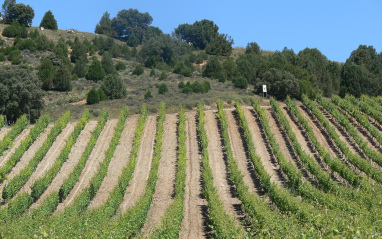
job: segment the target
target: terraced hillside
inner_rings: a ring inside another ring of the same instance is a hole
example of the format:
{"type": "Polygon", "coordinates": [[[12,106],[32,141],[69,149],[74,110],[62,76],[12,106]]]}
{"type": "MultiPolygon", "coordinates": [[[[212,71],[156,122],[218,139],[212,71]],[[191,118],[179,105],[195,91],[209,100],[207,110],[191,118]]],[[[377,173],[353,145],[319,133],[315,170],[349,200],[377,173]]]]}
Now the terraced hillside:
{"type": "Polygon", "coordinates": [[[199,105],[196,111],[185,112],[183,108],[176,114],[166,114],[166,104],[160,104],[156,114],[149,114],[145,104],[138,115],[131,115],[126,107],[121,109],[119,119],[110,118],[106,109],[94,120],[86,109],[79,121],[72,121],[70,112],[66,112],[53,123],[45,115],[34,125],[29,125],[25,117],[21,118],[12,127],[4,125],[0,115],[0,238],[80,238],[241,238],[264,237],[269,238],[288,237],[382,237],[382,100],[377,98],[347,96],[343,99],[336,97],[329,99],[318,97],[315,102],[304,96],[301,103],[288,99],[284,102],[253,99],[251,106],[241,105],[238,100],[233,106],[217,100],[217,110],[199,105]]]}

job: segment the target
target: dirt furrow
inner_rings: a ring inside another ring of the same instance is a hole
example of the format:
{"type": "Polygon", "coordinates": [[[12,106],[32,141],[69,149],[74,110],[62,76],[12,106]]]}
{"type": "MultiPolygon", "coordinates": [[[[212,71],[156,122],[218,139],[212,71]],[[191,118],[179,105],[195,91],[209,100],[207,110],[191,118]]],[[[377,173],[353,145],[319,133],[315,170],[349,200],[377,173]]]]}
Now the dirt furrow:
{"type": "Polygon", "coordinates": [[[156,130],[156,116],[148,116],[143,135],[142,135],[140,147],[138,153],[136,169],[135,169],[133,177],[130,182],[130,184],[127,188],[125,193],[124,200],[120,207],[123,214],[128,208],[134,205],[140,196],[144,194],[146,182],[148,178],[151,167],[153,153],[154,149],[154,145],[156,130]]]}
{"type": "Polygon", "coordinates": [[[207,134],[208,142],[209,162],[213,173],[214,185],[216,188],[219,196],[224,205],[225,210],[231,215],[241,220],[243,216],[241,210],[241,201],[234,196],[234,189],[232,184],[229,180],[227,171],[226,160],[223,153],[223,146],[221,141],[221,137],[219,132],[217,119],[214,112],[208,110],[205,114],[205,129],[207,134]]]}
{"type": "Polygon", "coordinates": [[[51,129],[54,125],[50,124],[40,135],[20,159],[18,163],[14,166],[12,170],[8,175],[8,180],[4,180],[3,184],[0,184],[0,192],[1,194],[4,187],[7,183],[7,181],[12,179],[17,175],[28,165],[30,160],[34,157],[37,151],[38,151],[45,141],[51,129]]]}
{"type": "Polygon", "coordinates": [[[7,150],[6,150],[0,158],[0,168],[4,165],[16,150],[20,145],[23,140],[29,135],[30,129],[29,127],[25,129],[14,139],[12,146],[7,150]]]}
{"type": "MultiPolygon", "coordinates": [[[[329,134],[316,117],[312,114],[308,108],[301,104],[300,109],[300,110],[306,118],[310,120],[311,124],[315,126],[317,129],[319,133],[315,134],[318,136],[316,137],[321,136],[325,138],[325,141],[329,147],[326,147],[327,151],[329,148],[331,152],[332,152],[340,159],[350,168],[354,170],[357,173],[361,173],[362,175],[366,175],[365,174],[347,160],[341,150],[331,138],[329,134]]],[[[350,150],[354,153],[356,153],[354,148],[352,148],[352,147],[338,130],[335,126],[335,129],[341,140],[346,143],[350,150]]],[[[330,123],[332,127],[333,125],[329,120],[329,122],[330,123]]]]}
{"type": "Polygon", "coordinates": [[[156,188],[153,198],[153,202],[150,209],[148,213],[148,220],[142,229],[142,234],[144,238],[149,238],[149,234],[156,226],[160,224],[162,218],[166,210],[173,200],[175,178],[177,157],[177,124],[178,118],[176,114],[167,114],[164,123],[163,145],[162,156],[159,167],[158,172],[158,178],[156,188]]]}
{"type": "Polygon", "coordinates": [[[206,199],[203,199],[201,177],[201,156],[198,144],[196,124],[196,112],[188,112],[186,124],[187,134],[186,144],[188,164],[186,175],[185,200],[184,201],[184,217],[180,234],[180,238],[184,239],[205,238],[207,229],[205,222],[205,213],[207,209],[207,204],[206,199]]]}
{"type": "MultiPolygon", "coordinates": [[[[274,157],[272,149],[269,143],[265,133],[262,128],[260,120],[258,116],[254,117],[254,110],[244,109],[245,116],[248,122],[248,126],[252,135],[252,139],[256,150],[256,154],[261,158],[264,167],[269,175],[271,175],[271,181],[274,182],[280,186],[286,181],[285,176],[284,176],[280,167],[277,162],[277,159],[274,157]]],[[[277,135],[274,136],[277,138],[277,135]]]]}
{"type": "Polygon", "coordinates": [[[114,128],[119,120],[115,119],[110,119],[106,124],[100,135],[94,148],[88,159],[82,172],[81,173],[79,180],[74,187],[67,197],[63,202],[59,204],[56,211],[58,212],[63,210],[64,208],[72,203],[77,195],[81,192],[81,190],[89,186],[90,180],[98,170],[99,164],[105,157],[104,153],[108,149],[109,145],[114,133],[114,128]]]}
{"type": "Polygon", "coordinates": [[[101,185],[95,197],[92,201],[89,207],[91,209],[96,208],[106,202],[109,196],[109,193],[114,189],[118,182],[119,177],[122,173],[122,170],[126,165],[128,163],[130,154],[132,147],[134,132],[137,126],[138,118],[139,116],[135,115],[128,118],[125,123],[125,127],[121,135],[120,141],[116,148],[116,150],[108,168],[108,172],[101,185]]]}
{"type": "Polygon", "coordinates": [[[252,162],[248,159],[246,154],[246,150],[243,143],[239,125],[236,119],[236,115],[234,110],[226,110],[226,114],[228,123],[228,129],[233,155],[238,165],[239,170],[241,171],[244,176],[243,180],[245,184],[249,187],[249,191],[255,193],[259,195],[263,195],[264,191],[259,180],[256,175],[252,162]]]}
{"type": "Polygon", "coordinates": [[[5,136],[12,128],[10,127],[2,127],[0,130],[0,141],[2,141],[5,136]]]}
{"type": "Polygon", "coordinates": [[[45,175],[45,172],[49,170],[53,165],[58,157],[59,157],[61,150],[65,147],[66,143],[66,141],[72,133],[74,131],[75,123],[69,122],[65,128],[63,130],[58,136],[50,148],[45,156],[38,165],[36,169],[22,189],[20,190],[18,194],[20,194],[24,192],[31,193],[31,187],[35,181],[37,179],[45,175]]]}
{"type": "Polygon", "coordinates": [[[46,198],[48,196],[54,191],[58,191],[60,187],[64,181],[72,171],[77,164],[89,141],[91,137],[91,133],[95,128],[97,124],[97,121],[90,121],[85,127],[82,131],[78,138],[76,143],[74,144],[67,160],[62,166],[62,167],[45,192],[43,194],[37,202],[32,205],[32,208],[37,208],[46,198]]]}
{"type": "Polygon", "coordinates": [[[306,131],[303,127],[299,122],[296,116],[295,118],[292,113],[284,106],[282,109],[288,120],[289,121],[292,128],[295,133],[298,140],[303,150],[307,153],[320,165],[323,170],[330,174],[333,180],[343,184],[348,185],[347,181],[341,177],[338,173],[331,170],[329,166],[325,163],[321,157],[321,156],[311,141],[306,131]]]}

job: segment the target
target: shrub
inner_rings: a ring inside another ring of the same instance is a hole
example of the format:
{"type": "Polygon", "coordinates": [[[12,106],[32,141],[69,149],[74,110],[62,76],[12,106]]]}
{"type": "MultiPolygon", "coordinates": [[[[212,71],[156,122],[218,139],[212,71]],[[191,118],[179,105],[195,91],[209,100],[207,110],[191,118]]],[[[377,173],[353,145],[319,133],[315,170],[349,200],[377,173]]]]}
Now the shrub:
{"type": "Polygon", "coordinates": [[[88,60],[86,58],[82,57],[81,56],[78,60],[77,58],[75,65],[73,69],[73,73],[77,75],[80,78],[82,78],[86,76],[87,64],[88,60]]]}
{"type": "Polygon", "coordinates": [[[209,82],[208,81],[204,81],[203,84],[207,92],[211,89],[211,86],[209,82]]]}
{"type": "Polygon", "coordinates": [[[34,40],[30,39],[25,39],[27,40],[21,41],[20,41],[19,45],[18,43],[18,48],[21,50],[26,50],[26,49],[31,51],[34,52],[37,50],[37,45],[34,40]]]}
{"type": "Polygon", "coordinates": [[[106,73],[106,74],[110,74],[114,73],[116,69],[113,63],[113,61],[111,55],[107,52],[106,51],[102,58],[101,62],[102,66],[106,73]]]}
{"type": "Polygon", "coordinates": [[[186,86],[182,88],[182,93],[190,94],[194,92],[193,91],[191,87],[187,86],[186,86]]]}
{"type": "Polygon", "coordinates": [[[158,89],[158,93],[160,94],[164,94],[168,92],[169,90],[166,84],[164,83],[163,83],[159,85],[158,89]]]}
{"type": "Polygon", "coordinates": [[[102,67],[101,63],[96,59],[92,62],[92,63],[88,70],[86,74],[86,78],[87,80],[100,81],[104,79],[106,73],[102,67]]]}
{"type": "Polygon", "coordinates": [[[165,80],[168,76],[168,75],[166,71],[162,71],[160,75],[159,80],[165,80]]]}
{"type": "Polygon", "coordinates": [[[203,76],[206,77],[208,77],[214,79],[221,79],[223,75],[223,69],[217,57],[213,57],[208,60],[208,61],[203,72],[203,76]]]}
{"type": "Polygon", "coordinates": [[[155,74],[155,69],[151,69],[150,73],[150,77],[151,76],[155,77],[156,73],[155,74]]]}
{"type": "Polygon", "coordinates": [[[240,77],[236,77],[233,82],[234,86],[234,87],[242,89],[246,89],[248,86],[248,82],[246,78],[242,76],[238,76],[240,77]]]}
{"type": "Polygon", "coordinates": [[[144,73],[144,69],[142,65],[137,65],[133,71],[134,72],[131,74],[136,75],[138,76],[143,74],[144,73]]]}
{"type": "Polygon", "coordinates": [[[5,55],[1,53],[0,56],[0,62],[4,62],[6,59],[5,55]]]}
{"type": "Polygon", "coordinates": [[[55,72],[55,70],[53,64],[49,59],[44,57],[41,61],[41,63],[38,67],[38,69],[37,74],[39,79],[42,83],[42,87],[44,90],[48,90],[52,88],[53,86],[53,79],[55,72]]]}
{"type": "Polygon", "coordinates": [[[115,67],[117,71],[124,70],[126,69],[126,65],[123,61],[119,61],[117,62],[115,67]]]}
{"type": "Polygon", "coordinates": [[[196,81],[192,83],[191,86],[193,92],[196,93],[205,93],[207,92],[205,88],[204,84],[203,84],[198,81],[196,81]]]}
{"type": "Polygon", "coordinates": [[[53,83],[55,87],[56,90],[61,91],[70,91],[72,88],[70,72],[69,71],[65,65],[62,65],[56,72],[53,79],[53,83]]]}
{"type": "Polygon", "coordinates": [[[100,102],[100,97],[96,89],[94,88],[92,88],[89,92],[87,96],[87,104],[92,105],[90,104],[95,104],[100,102]]]}
{"type": "Polygon", "coordinates": [[[106,94],[105,93],[102,88],[98,88],[97,91],[98,94],[100,98],[100,101],[104,101],[109,99],[108,98],[106,94]]]}
{"type": "Polygon", "coordinates": [[[150,90],[148,90],[145,94],[145,96],[144,94],[145,99],[153,98],[153,96],[150,90]]]}
{"type": "Polygon", "coordinates": [[[182,89],[186,86],[182,80],[180,83],[179,81],[178,87],[182,89]]]}
{"type": "Polygon", "coordinates": [[[102,85],[102,89],[108,97],[110,99],[121,99],[126,97],[127,93],[126,88],[122,80],[118,74],[111,74],[107,76],[106,77],[102,85]]]}
{"type": "Polygon", "coordinates": [[[16,21],[10,25],[4,28],[2,35],[6,37],[14,37],[27,38],[28,34],[26,27],[23,25],[22,25],[16,21]]]}
{"type": "Polygon", "coordinates": [[[192,76],[192,70],[190,68],[186,67],[182,69],[180,73],[182,75],[186,77],[188,77],[192,76]]]}

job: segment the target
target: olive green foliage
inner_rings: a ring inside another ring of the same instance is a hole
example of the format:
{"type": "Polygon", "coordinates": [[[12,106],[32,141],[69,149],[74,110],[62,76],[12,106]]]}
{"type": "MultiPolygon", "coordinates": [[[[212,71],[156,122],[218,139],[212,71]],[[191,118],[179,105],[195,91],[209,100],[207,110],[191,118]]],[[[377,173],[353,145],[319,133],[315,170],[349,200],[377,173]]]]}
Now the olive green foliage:
{"type": "Polygon", "coordinates": [[[97,24],[95,29],[95,33],[99,34],[103,34],[108,36],[112,36],[113,34],[113,29],[111,25],[111,23],[112,23],[110,18],[110,14],[106,11],[101,18],[99,23],[97,24]]]}
{"type": "Polygon", "coordinates": [[[115,72],[116,70],[115,65],[114,67],[113,61],[111,55],[107,52],[106,51],[103,55],[101,62],[103,69],[104,69],[106,74],[111,74],[115,72]]]}
{"type": "Polygon", "coordinates": [[[96,89],[94,88],[92,88],[89,92],[87,96],[87,104],[92,105],[90,104],[95,104],[100,102],[100,97],[96,89]]]}
{"type": "Polygon", "coordinates": [[[140,41],[137,36],[133,33],[131,34],[130,34],[127,40],[127,45],[131,47],[137,47],[139,45],[140,41]]]}
{"type": "Polygon", "coordinates": [[[183,81],[178,84],[179,89],[180,87],[182,91],[182,93],[188,94],[195,93],[207,93],[211,88],[211,86],[209,82],[207,81],[205,81],[202,83],[198,81],[195,81],[192,83],[188,81],[186,84],[183,81]]]}
{"type": "Polygon", "coordinates": [[[161,81],[164,80],[168,77],[168,73],[166,71],[162,71],[159,77],[160,82],[161,81]]]}
{"type": "Polygon", "coordinates": [[[189,77],[192,75],[192,72],[190,68],[186,66],[183,62],[179,62],[174,66],[173,73],[179,74],[184,76],[189,77]]]}
{"type": "Polygon", "coordinates": [[[149,99],[154,97],[153,96],[150,90],[148,90],[145,94],[145,96],[144,94],[145,99],[149,99]]]}
{"type": "Polygon", "coordinates": [[[118,71],[125,70],[127,68],[125,63],[122,61],[118,61],[115,66],[115,69],[118,71]]]}
{"type": "Polygon", "coordinates": [[[58,28],[57,22],[52,12],[49,9],[44,15],[42,21],[41,19],[40,27],[44,27],[46,29],[55,30],[59,29],[58,28]]]}
{"type": "MultiPolygon", "coordinates": [[[[50,56],[55,58],[54,60],[52,57],[53,64],[57,66],[63,64],[68,65],[66,66],[71,67],[70,61],[68,56],[69,54],[68,47],[64,40],[64,39],[61,38],[54,47],[53,50],[54,56],[50,56]]],[[[87,56],[82,55],[83,59],[86,59],[87,61],[87,56]]],[[[81,58],[80,56],[79,58],[81,58]]]]}
{"type": "MultiPolygon", "coordinates": [[[[268,90],[269,94],[273,96],[279,100],[285,100],[288,95],[293,98],[299,99],[301,95],[300,94],[300,86],[298,81],[292,73],[286,71],[282,72],[283,71],[273,68],[263,74],[262,82],[267,85],[268,90]]],[[[258,93],[262,92],[262,86],[258,84],[258,93]]]]}
{"type": "Polygon", "coordinates": [[[259,54],[261,53],[260,46],[255,42],[251,42],[247,44],[245,53],[248,54],[259,54]]]}
{"type": "Polygon", "coordinates": [[[136,65],[136,66],[133,71],[132,73],[133,75],[137,75],[138,76],[143,74],[144,73],[144,69],[142,65],[136,65]]]}
{"type": "Polygon", "coordinates": [[[14,37],[27,38],[28,34],[27,30],[25,26],[16,21],[10,25],[5,27],[2,33],[3,36],[8,37],[14,37]]]}
{"type": "Polygon", "coordinates": [[[78,60],[77,58],[75,65],[73,69],[73,74],[76,74],[77,76],[77,77],[81,78],[85,77],[87,70],[87,62],[88,62],[87,58],[81,57],[78,60]]]}
{"type": "Polygon", "coordinates": [[[87,57],[87,54],[88,50],[85,44],[81,43],[78,38],[79,37],[76,37],[73,45],[71,54],[70,56],[71,62],[75,63],[76,61],[77,60],[82,57],[85,58],[87,57]]]}
{"type": "Polygon", "coordinates": [[[203,75],[204,77],[208,77],[214,79],[219,79],[219,81],[224,82],[225,80],[223,73],[223,70],[218,58],[219,57],[211,57],[208,61],[203,71],[203,75]]]}
{"type": "Polygon", "coordinates": [[[224,61],[222,65],[223,69],[223,73],[226,79],[230,81],[232,81],[234,78],[238,73],[237,67],[233,59],[233,58],[230,57],[224,61]]]}
{"type": "Polygon", "coordinates": [[[136,9],[127,9],[129,10],[124,9],[124,10],[119,11],[116,17],[112,19],[111,24],[113,30],[114,36],[120,38],[124,39],[128,39],[133,34],[138,38],[139,44],[142,43],[143,39],[147,39],[149,32],[149,27],[153,20],[149,13],[141,13],[136,9]]]}
{"type": "Polygon", "coordinates": [[[175,29],[175,33],[180,39],[189,43],[198,49],[204,50],[205,48],[207,53],[217,55],[217,54],[224,55],[231,55],[233,40],[227,34],[218,34],[219,27],[211,20],[204,19],[200,21],[197,21],[191,25],[189,24],[181,24],[175,29]]]}
{"type": "Polygon", "coordinates": [[[4,23],[8,24],[12,23],[10,9],[16,4],[16,0],[4,0],[4,2],[2,6],[2,15],[4,23]]]}
{"type": "Polygon", "coordinates": [[[98,94],[100,98],[100,101],[104,101],[109,99],[108,98],[106,94],[105,93],[102,88],[98,88],[97,91],[98,94]]]}
{"type": "Polygon", "coordinates": [[[234,79],[233,81],[234,87],[242,89],[246,89],[248,86],[248,82],[246,78],[242,76],[239,76],[235,78],[234,79]]]}
{"type": "Polygon", "coordinates": [[[34,17],[34,12],[33,8],[29,5],[26,5],[22,3],[18,4],[11,5],[13,6],[9,8],[9,12],[10,22],[12,22],[16,21],[25,26],[28,27],[32,25],[32,21],[34,17]]]}
{"type": "Polygon", "coordinates": [[[43,97],[43,92],[41,89],[41,83],[36,76],[35,72],[21,66],[0,66],[0,114],[6,115],[8,120],[15,120],[23,114],[30,114],[31,120],[32,121],[36,120],[40,115],[41,110],[43,106],[42,95],[43,97]]]}
{"type": "Polygon", "coordinates": [[[103,68],[102,67],[101,62],[100,62],[96,59],[95,59],[90,66],[85,76],[87,80],[99,81],[103,80],[106,74],[103,68]]]}
{"type": "Polygon", "coordinates": [[[150,74],[150,76],[155,76],[156,74],[155,69],[151,69],[150,74]]]}
{"type": "Polygon", "coordinates": [[[164,94],[168,92],[169,92],[169,90],[166,83],[161,83],[163,84],[159,84],[158,89],[158,93],[160,94],[164,94]]]}
{"type": "Polygon", "coordinates": [[[125,86],[121,78],[118,74],[111,74],[106,76],[101,87],[104,92],[108,97],[110,99],[121,99],[126,97],[127,95],[127,91],[125,86]]]}
{"type": "Polygon", "coordinates": [[[42,87],[44,90],[48,90],[52,88],[53,88],[53,78],[55,74],[55,70],[52,61],[51,61],[47,58],[42,58],[41,61],[40,66],[39,64],[37,74],[39,79],[42,83],[42,87]]]}
{"type": "Polygon", "coordinates": [[[53,80],[53,83],[56,90],[61,91],[72,91],[71,76],[70,72],[65,65],[61,65],[55,73],[53,80]]]}
{"type": "Polygon", "coordinates": [[[143,44],[141,49],[139,53],[140,61],[144,62],[145,66],[149,68],[154,67],[159,68],[162,64],[166,64],[172,66],[182,59],[186,55],[191,54],[192,47],[184,42],[177,40],[173,38],[168,34],[164,34],[157,37],[152,38],[143,44]]]}

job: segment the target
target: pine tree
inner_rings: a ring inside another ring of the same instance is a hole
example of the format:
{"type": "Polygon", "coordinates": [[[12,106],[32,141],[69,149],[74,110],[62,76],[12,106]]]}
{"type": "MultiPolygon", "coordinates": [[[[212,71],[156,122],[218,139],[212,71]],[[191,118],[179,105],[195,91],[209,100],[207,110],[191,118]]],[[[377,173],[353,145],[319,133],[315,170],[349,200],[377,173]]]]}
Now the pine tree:
{"type": "Polygon", "coordinates": [[[90,66],[86,74],[86,78],[87,80],[100,81],[104,79],[106,73],[102,67],[101,63],[96,59],[95,59],[90,66]]]}
{"type": "Polygon", "coordinates": [[[40,24],[40,27],[44,27],[46,29],[55,30],[59,29],[58,28],[57,22],[54,16],[50,10],[46,12],[40,24]]]}
{"type": "Polygon", "coordinates": [[[53,79],[53,83],[57,91],[70,91],[72,88],[71,80],[71,76],[69,71],[65,65],[62,65],[56,72],[53,79]]]}

